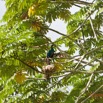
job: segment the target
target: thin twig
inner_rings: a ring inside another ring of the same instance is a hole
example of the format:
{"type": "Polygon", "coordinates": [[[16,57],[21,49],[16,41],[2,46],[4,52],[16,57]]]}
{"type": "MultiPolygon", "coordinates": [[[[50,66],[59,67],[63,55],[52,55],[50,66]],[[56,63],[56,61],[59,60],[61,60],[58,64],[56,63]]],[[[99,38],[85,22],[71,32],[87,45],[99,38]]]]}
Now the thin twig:
{"type": "Polygon", "coordinates": [[[65,72],[68,74],[63,74],[55,76],[51,76],[51,78],[57,78],[66,76],[70,73],[77,74],[77,73],[90,74],[96,74],[103,73],[103,70],[99,71],[87,71],[75,70],[77,71],[73,70],[69,70],[65,72]]]}
{"type": "Polygon", "coordinates": [[[84,49],[82,43],[79,44],[79,43],[76,44],[82,49],[85,54],[86,50],[85,47],[84,49]]]}
{"type": "Polygon", "coordinates": [[[12,57],[15,58],[13,59],[19,60],[19,61],[27,66],[33,70],[39,73],[43,73],[42,74],[44,73],[40,71],[29,65],[25,62],[19,58],[12,57]]]}
{"type": "Polygon", "coordinates": [[[91,54],[91,53],[95,52],[95,51],[100,49],[103,48],[103,44],[102,46],[100,46],[96,48],[94,48],[86,53],[85,55],[91,54]]]}
{"type": "Polygon", "coordinates": [[[81,8],[83,7],[77,4],[74,4],[74,6],[81,8]]]}
{"type": "Polygon", "coordinates": [[[52,42],[49,38],[44,35],[44,36],[49,42],[55,46],[56,46],[57,49],[61,52],[63,52],[59,47],[55,45],[56,44],[52,42]]]}
{"type": "Polygon", "coordinates": [[[58,31],[51,28],[47,28],[50,30],[57,33],[58,34],[62,35],[63,36],[67,36],[67,35],[58,31]]]}
{"type": "Polygon", "coordinates": [[[85,55],[83,55],[76,66],[75,67],[74,69],[76,70],[81,62],[85,57],[85,55]]]}
{"type": "Polygon", "coordinates": [[[80,103],[84,103],[91,97],[96,93],[102,88],[103,88],[103,85],[102,85],[89,96],[80,103]]]}
{"type": "Polygon", "coordinates": [[[94,75],[94,73],[92,73],[90,77],[86,86],[81,92],[81,93],[76,100],[75,103],[79,103],[78,102],[81,97],[87,90],[90,85],[92,79],[94,75]]]}
{"type": "MultiPolygon", "coordinates": [[[[62,36],[64,36],[63,39],[67,37],[68,38],[71,40],[72,40],[74,39],[69,36],[72,34],[65,34],[58,31],[51,28],[47,28],[50,30],[61,35],[62,36]]],[[[84,48],[79,44],[75,41],[74,41],[76,45],[80,48],[85,52],[84,48]]],[[[56,40],[56,42],[57,42],[57,41],[56,40]]]]}
{"type": "Polygon", "coordinates": [[[71,3],[69,4],[74,3],[82,5],[88,5],[92,4],[92,3],[84,1],[78,0],[72,0],[62,1],[64,0],[60,1],[57,1],[51,0],[51,3],[71,3]]]}
{"type": "Polygon", "coordinates": [[[90,22],[92,30],[93,30],[94,36],[97,42],[97,36],[94,29],[91,17],[90,18],[90,22]]]}
{"type": "Polygon", "coordinates": [[[92,14],[94,11],[91,11],[91,13],[88,13],[88,15],[84,21],[75,29],[72,33],[68,35],[63,37],[63,38],[56,41],[57,42],[66,38],[68,38],[72,40],[70,37],[71,35],[75,33],[79,30],[80,30],[80,29],[85,23],[92,14]]]}

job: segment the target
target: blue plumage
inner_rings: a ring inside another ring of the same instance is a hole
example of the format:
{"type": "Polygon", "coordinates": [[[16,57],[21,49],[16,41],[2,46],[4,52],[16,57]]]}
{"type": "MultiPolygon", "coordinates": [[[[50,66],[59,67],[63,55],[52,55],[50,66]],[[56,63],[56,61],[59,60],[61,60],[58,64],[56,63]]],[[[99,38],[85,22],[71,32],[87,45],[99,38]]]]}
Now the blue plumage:
{"type": "Polygon", "coordinates": [[[54,52],[55,52],[53,46],[50,47],[52,48],[48,51],[47,56],[47,58],[53,58],[54,52]]]}

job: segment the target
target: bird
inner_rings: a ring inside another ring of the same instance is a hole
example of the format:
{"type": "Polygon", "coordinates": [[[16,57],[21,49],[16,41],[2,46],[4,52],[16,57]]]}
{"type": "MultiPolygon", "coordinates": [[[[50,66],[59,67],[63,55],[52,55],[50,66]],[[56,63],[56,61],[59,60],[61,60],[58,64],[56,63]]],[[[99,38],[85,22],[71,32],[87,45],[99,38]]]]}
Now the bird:
{"type": "Polygon", "coordinates": [[[51,45],[51,49],[47,52],[47,56],[46,61],[49,66],[50,64],[50,62],[54,55],[55,53],[55,49],[54,51],[53,45],[51,45]]]}
{"type": "Polygon", "coordinates": [[[51,49],[47,52],[47,58],[53,58],[55,50],[54,51],[53,45],[51,45],[51,49]]]}

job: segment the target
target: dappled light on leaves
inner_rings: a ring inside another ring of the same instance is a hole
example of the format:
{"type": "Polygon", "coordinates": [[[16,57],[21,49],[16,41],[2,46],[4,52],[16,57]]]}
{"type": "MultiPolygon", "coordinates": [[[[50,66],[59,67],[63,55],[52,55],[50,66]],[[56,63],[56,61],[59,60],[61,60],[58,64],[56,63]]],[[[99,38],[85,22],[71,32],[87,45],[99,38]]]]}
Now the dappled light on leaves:
{"type": "Polygon", "coordinates": [[[56,71],[60,71],[63,70],[63,67],[61,63],[55,63],[54,66],[56,67],[54,67],[56,71]]]}
{"type": "Polygon", "coordinates": [[[0,23],[0,103],[61,103],[69,103],[67,102],[74,103],[102,103],[103,101],[102,95],[97,94],[103,94],[103,68],[102,70],[103,64],[103,13],[102,14],[103,8],[103,0],[42,0],[5,0],[6,11],[0,23]],[[62,21],[66,24],[64,25],[57,21],[62,21]],[[66,28],[66,33],[60,32],[65,30],[63,29],[66,28]],[[74,10],[72,13],[72,9],[74,10]],[[49,36],[52,35],[52,37],[49,36]]]}
{"type": "Polygon", "coordinates": [[[17,83],[22,84],[26,79],[26,75],[20,71],[18,71],[15,75],[14,79],[15,79],[17,83]]]}
{"type": "Polygon", "coordinates": [[[36,32],[40,31],[42,24],[42,22],[38,21],[33,21],[32,23],[32,27],[35,32],[36,32]]]}
{"type": "Polygon", "coordinates": [[[34,5],[30,7],[28,11],[28,16],[30,17],[34,15],[36,11],[35,10],[35,5],[34,5]]]}

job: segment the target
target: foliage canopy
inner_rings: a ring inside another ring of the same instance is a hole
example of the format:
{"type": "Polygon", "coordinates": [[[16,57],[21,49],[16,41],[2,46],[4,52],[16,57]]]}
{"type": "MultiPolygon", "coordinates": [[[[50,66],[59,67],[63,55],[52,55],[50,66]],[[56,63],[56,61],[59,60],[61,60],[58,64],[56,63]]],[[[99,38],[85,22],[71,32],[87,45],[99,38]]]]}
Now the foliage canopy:
{"type": "Polygon", "coordinates": [[[1,21],[3,23],[0,27],[0,103],[85,103],[83,102],[90,103],[102,103],[103,99],[103,69],[102,71],[103,63],[103,29],[102,31],[103,23],[103,0],[82,0],[84,1],[78,0],[5,0],[6,11],[1,21]],[[53,44],[56,51],[58,50],[62,55],[62,57],[55,57],[52,61],[52,65],[53,63],[56,71],[51,74],[49,82],[44,78],[44,74],[42,71],[43,66],[47,65],[45,61],[47,51],[50,49],[50,44],[53,44]],[[57,19],[63,20],[67,25],[67,34],[64,34],[59,31],[52,29],[49,24],[51,24],[57,19]],[[55,32],[61,36],[57,40],[53,41],[46,36],[49,31],[55,32]],[[73,14],[69,10],[74,6],[75,6],[81,9],[73,14]],[[59,49],[64,44],[67,50],[59,49]]]}

